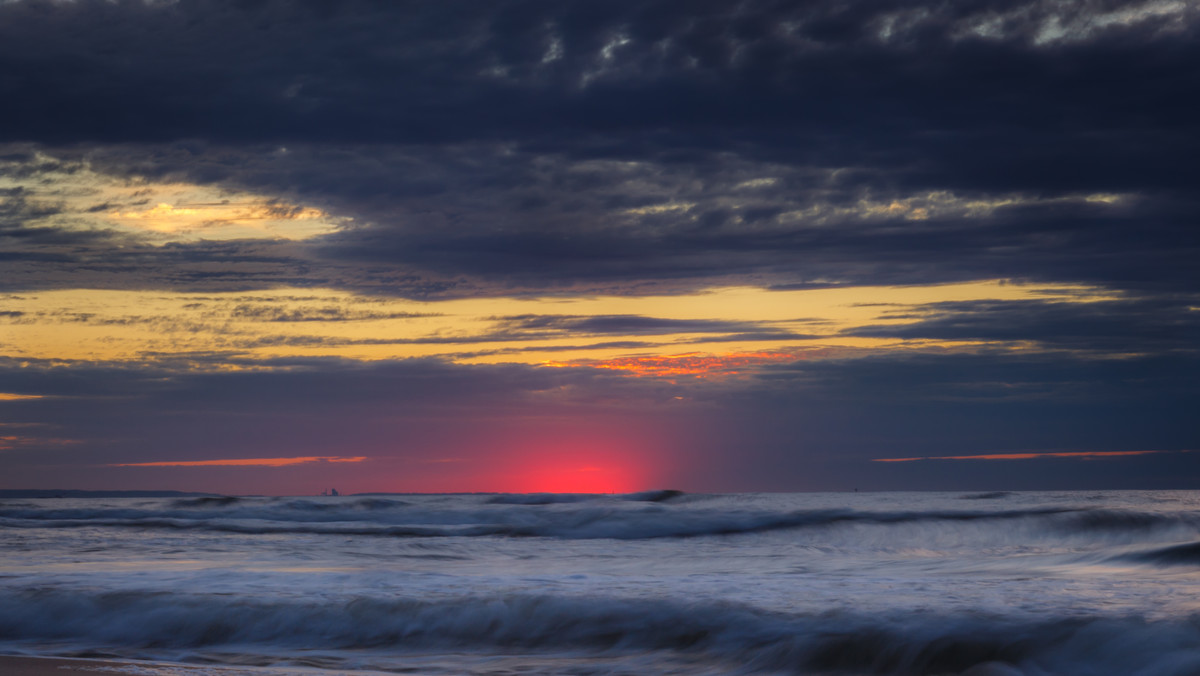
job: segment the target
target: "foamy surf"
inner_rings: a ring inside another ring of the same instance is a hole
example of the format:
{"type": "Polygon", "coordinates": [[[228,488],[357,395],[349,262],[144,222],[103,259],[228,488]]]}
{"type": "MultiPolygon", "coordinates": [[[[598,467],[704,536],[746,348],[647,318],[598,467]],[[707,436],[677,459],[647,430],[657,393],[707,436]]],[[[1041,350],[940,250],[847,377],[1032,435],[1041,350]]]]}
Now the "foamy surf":
{"type": "Polygon", "coordinates": [[[1190,493],[825,494],[715,496],[656,492],[625,496],[559,495],[357,496],[330,498],[246,498],[11,500],[0,503],[0,652],[117,658],[219,667],[256,667],[318,673],[369,671],[439,674],[952,674],[1013,676],[1140,674],[1148,676],[1200,674],[1200,565],[1197,561],[1200,496],[1190,493]]]}

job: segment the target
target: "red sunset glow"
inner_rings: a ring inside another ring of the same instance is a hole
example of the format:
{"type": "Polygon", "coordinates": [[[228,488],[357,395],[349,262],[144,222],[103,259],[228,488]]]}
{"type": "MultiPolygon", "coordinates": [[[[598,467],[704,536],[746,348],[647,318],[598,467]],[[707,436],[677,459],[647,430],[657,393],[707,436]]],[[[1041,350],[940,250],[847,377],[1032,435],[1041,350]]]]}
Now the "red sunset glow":
{"type": "Polygon", "coordinates": [[[471,486],[455,489],[487,492],[538,493],[625,493],[655,488],[664,462],[650,433],[630,428],[609,429],[602,425],[589,424],[572,430],[538,430],[527,434],[515,433],[508,439],[498,438],[477,448],[474,457],[459,463],[442,465],[446,478],[458,486],[471,486]]]}
{"type": "Polygon", "coordinates": [[[535,460],[527,463],[518,475],[509,478],[509,482],[504,487],[504,492],[527,493],[621,493],[632,492],[642,488],[635,477],[638,473],[633,467],[617,464],[575,464],[567,462],[547,462],[535,460]]]}
{"type": "Polygon", "coordinates": [[[556,452],[551,449],[507,454],[495,464],[500,466],[488,472],[486,487],[480,487],[488,491],[520,493],[625,493],[646,489],[649,471],[645,463],[627,453],[583,448],[556,452]]]}
{"type": "Polygon", "coordinates": [[[548,427],[528,429],[522,424],[494,428],[476,438],[465,437],[456,440],[457,451],[419,460],[408,460],[387,454],[390,448],[363,449],[364,455],[238,458],[211,460],[167,460],[115,464],[148,472],[190,468],[198,478],[195,487],[217,477],[226,482],[235,481],[233,474],[210,474],[221,470],[271,473],[246,474],[243,492],[254,492],[266,482],[278,480],[302,481],[309,493],[335,486],[344,494],[363,492],[448,492],[551,493],[627,493],[661,487],[664,466],[669,464],[661,453],[660,433],[634,425],[605,425],[590,421],[557,427],[564,421],[551,421],[548,427]]]}

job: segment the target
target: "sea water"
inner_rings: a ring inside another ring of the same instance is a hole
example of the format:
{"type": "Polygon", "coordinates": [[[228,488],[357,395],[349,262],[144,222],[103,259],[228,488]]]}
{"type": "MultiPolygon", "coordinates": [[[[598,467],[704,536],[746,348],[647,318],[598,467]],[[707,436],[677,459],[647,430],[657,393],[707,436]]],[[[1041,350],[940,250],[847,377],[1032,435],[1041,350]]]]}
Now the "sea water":
{"type": "Polygon", "coordinates": [[[660,492],[625,495],[405,495],[332,497],[11,499],[0,501],[0,653],[155,660],[207,665],[262,666],[275,673],[389,671],[410,674],[745,674],[1200,675],[1200,492],[882,493],[697,495],[660,492]]]}

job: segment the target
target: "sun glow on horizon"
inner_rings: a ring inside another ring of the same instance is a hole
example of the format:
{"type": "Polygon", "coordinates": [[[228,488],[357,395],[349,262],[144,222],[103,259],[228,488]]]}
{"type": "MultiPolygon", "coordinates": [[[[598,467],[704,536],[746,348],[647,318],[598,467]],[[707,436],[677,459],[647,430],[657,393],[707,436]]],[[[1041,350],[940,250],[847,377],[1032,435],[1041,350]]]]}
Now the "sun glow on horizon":
{"type": "Polygon", "coordinates": [[[568,463],[556,463],[552,462],[540,467],[528,468],[517,478],[511,479],[512,485],[504,492],[529,493],[578,493],[593,494],[634,492],[644,487],[636,483],[629,468],[610,465],[580,465],[568,463]]]}
{"type": "Polygon", "coordinates": [[[478,442],[474,450],[463,449],[469,460],[442,466],[438,483],[448,482],[482,492],[527,493],[582,493],[599,494],[636,492],[652,488],[663,480],[666,467],[671,465],[658,423],[649,426],[633,423],[618,425],[592,419],[580,419],[575,421],[551,420],[529,427],[521,425],[495,430],[478,442]]]}

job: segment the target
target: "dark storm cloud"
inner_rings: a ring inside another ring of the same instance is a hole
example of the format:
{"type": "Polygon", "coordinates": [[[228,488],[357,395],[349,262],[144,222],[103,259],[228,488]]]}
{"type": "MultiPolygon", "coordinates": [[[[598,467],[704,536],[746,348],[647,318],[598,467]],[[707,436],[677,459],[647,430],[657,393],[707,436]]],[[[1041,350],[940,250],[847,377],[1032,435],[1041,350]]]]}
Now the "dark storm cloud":
{"type": "MultiPolygon", "coordinates": [[[[990,351],[901,354],[856,358],[798,361],[791,364],[765,367],[760,376],[764,384],[778,386],[780,392],[818,391],[831,401],[869,403],[891,402],[901,405],[920,401],[925,404],[1011,402],[1034,408],[1049,403],[1118,406],[1144,397],[1171,402],[1166,408],[1180,415],[1197,393],[1198,361],[1193,354],[1096,357],[1063,351],[1015,353],[1000,349],[990,351]]],[[[768,388],[751,396],[773,397],[768,388]]]]}
{"type": "Polygon", "coordinates": [[[16,232],[0,232],[0,242],[6,246],[6,274],[0,284],[0,289],[98,288],[134,289],[161,288],[215,291],[307,285],[309,281],[304,261],[293,256],[294,251],[273,242],[203,242],[195,244],[152,246],[126,235],[91,231],[77,232],[45,228],[22,227],[16,232]]]}
{"type": "MultiPolygon", "coordinates": [[[[234,367],[259,367],[222,373],[195,371],[196,356],[148,364],[78,364],[76,368],[59,369],[50,361],[0,359],[0,368],[6,392],[41,396],[45,399],[4,403],[5,423],[58,421],[54,409],[75,404],[85,407],[107,403],[117,406],[130,399],[161,402],[163,409],[184,413],[193,407],[228,406],[231,415],[239,410],[285,412],[303,402],[344,412],[366,406],[390,416],[420,417],[426,414],[418,408],[406,408],[422,403],[466,413],[486,405],[499,416],[508,405],[518,405],[524,397],[572,388],[575,394],[537,403],[548,405],[597,405],[585,385],[606,383],[611,392],[640,388],[647,392],[667,392],[668,385],[638,382],[601,370],[578,368],[544,368],[522,365],[455,365],[436,359],[415,359],[368,362],[330,358],[245,359],[213,353],[210,358],[234,367]],[[15,408],[36,402],[43,412],[52,414],[49,420],[18,420],[15,408]]],[[[107,415],[98,411],[82,417],[99,419],[107,415]]]]}
{"type": "MultiPolygon", "coordinates": [[[[483,343],[570,339],[577,342],[569,346],[557,346],[561,350],[643,347],[656,344],[631,341],[596,343],[586,341],[591,336],[670,336],[684,334],[713,334],[698,339],[688,338],[687,343],[700,342],[746,340],[794,340],[814,337],[774,327],[767,322],[671,319],[638,315],[599,315],[587,316],[526,314],[491,318],[489,327],[470,334],[461,330],[447,334],[436,332],[413,338],[350,338],[308,335],[235,336],[226,331],[221,344],[228,348],[250,349],[267,346],[432,345],[469,345],[483,343]]],[[[231,317],[273,322],[344,321],[375,319],[418,318],[441,315],[417,313],[375,313],[332,308],[305,310],[286,310],[239,305],[229,313],[231,317]]],[[[513,353],[523,350],[543,350],[556,348],[537,346],[458,354],[459,357],[483,354],[513,353]]],[[[72,314],[57,319],[61,321],[91,321],[91,317],[72,314]]],[[[110,323],[131,323],[148,320],[131,316],[110,323]]],[[[224,314],[219,311],[210,314],[218,318],[224,314]]],[[[15,321],[29,321],[18,317],[15,321]]]]}
{"type": "MultiPolygon", "coordinates": [[[[19,188],[0,189],[0,219],[0,231],[7,236],[11,236],[17,232],[16,227],[28,220],[44,218],[58,213],[57,209],[49,205],[32,203],[21,193],[25,192],[19,188]]],[[[34,234],[29,232],[26,236],[34,234]]]]}
{"type": "MultiPolygon", "coordinates": [[[[898,194],[875,195],[877,202],[864,206],[858,201],[868,196],[853,185],[836,191],[784,184],[744,200],[769,202],[776,211],[795,214],[754,220],[743,217],[744,208],[724,206],[711,196],[728,185],[709,176],[693,189],[681,186],[671,198],[696,205],[680,213],[646,216],[609,212],[599,206],[576,213],[558,211],[564,202],[590,200],[576,193],[548,196],[547,207],[528,209],[504,204],[495,210],[508,216],[488,219],[485,212],[458,214],[452,236],[441,229],[371,228],[331,236],[322,244],[324,256],[376,265],[386,260],[401,262],[446,276],[470,274],[519,286],[570,285],[619,286],[623,280],[658,281],[698,279],[712,285],[735,279],[777,285],[942,283],[987,278],[1083,282],[1106,286],[1149,289],[1196,288],[1200,279],[1192,261],[1200,252],[1200,233],[1184,210],[1195,205],[1182,199],[1171,209],[1158,202],[1116,206],[1069,199],[1053,206],[997,207],[986,213],[944,214],[918,219],[880,213],[898,194]]],[[[989,196],[968,196],[954,201],[964,202],[989,196]]]]}
{"type": "Polygon", "coordinates": [[[238,245],[191,244],[108,257],[49,242],[20,249],[12,288],[80,283],[225,289],[308,284],[418,297],[556,289],[632,293],[736,282],[784,285],[927,283],[991,277],[1080,281],[1123,287],[1196,287],[1195,162],[1200,136],[1196,115],[1200,20],[1194,7],[1126,2],[744,2],[513,2],[481,5],[349,2],[8,3],[0,11],[0,133],[16,163],[45,164],[38,147],[112,175],[188,181],[254,190],[355,218],[354,225],[317,242],[289,247],[257,266],[238,245]],[[75,280],[44,263],[71,263],[75,280]],[[1100,193],[1122,196],[1118,202],[1088,201],[1100,193]]]}
{"type": "Polygon", "coordinates": [[[11,75],[0,82],[0,98],[10,102],[0,120],[9,140],[126,142],[198,138],[217,140],[436,143],[500,140],[609,156],[661,154],[686,160],[688,151],[755,148],[754,153],[822,166],[907,166],[909,185],[1041,190],[1116,189],[1189,184],[1196,137],[1197,46],[1194,8],[1136,16],[1143,4],[1112,2],[775,2],[517,2],[494,3],[342,2],[9,3],[0,8],[0,65],[11,75]],[[1134,15],[1105,23],[1097,18],[1123,11],[1134,15]]]}
{"type": "Polygon", "coordinates": [[[778,338],[788,338],[803,337],[784,330],[773,330],[766,322],[741,322],[718,320],[673,319],[636,315],[601,315],[581,316],[559,315],[534,315],[530,314],[495,318],[502,330],[521,332],[567,333],[572,335],[605,334],[636,335],[656,335],[686,333],[733,333],[756,332],[778,338]]]}
{"type": "Polygon", "coordinates": [[[273,322],[326,322],[371,321],[398,319],[411,319],[442,316],[438,313],[388,312],[349,309],[337,306],[312,306],[300,308],[283,308],[270,305],[244,303],[236,306],[227,314],[234,318],[273,322]]]}
{"type": "Polygon", "coordinates": [[[201,174],[220,174],[221,185],[268,193],[281,190],[289,199],[356,219],[337,233],[305,242],[196,242],[154,247],[127,242],[117,251],[94,233],[56,235],[62,241],[14,246],[15,263],[28,270],[19,284],[66,285],[101,279],[99,285],[228,290],[287,285],[339,287],[409,297],[571,290],[640,293],[742,283],[789,285],[933,283],[988,278],[1085,282],[1116,287],[1165,289],[1196,286],[1200,233],[1191,224],[1196,201],[1184,194],[1141,195],[916,193],[866,187],[860,173],[757,163],[733,157],[712,157],[686,165],[600,160],[579,161],[488,146],[453,148],[326,149],[303,145],[286,153],[178,144],[163,147],[97,148],[89,150],[91,165],[119,175],[198,181],[201,174]],[[73,262],[70,266],[38,266],[41,259],[73,262]]]}
{"type": "Polygon", "coordinates": [[[1176,298],[1141,298],[1084,302],[1041,301],[1035,300],[946,302],[924,305],[915,315],[908,312],[885,314],[885,318],[911,322],[858,328],[848,331],[849,335],[863,336],[981,341],[1032,341],[1054,348],[1123,353],[1141,353],[1198,352],[1200,344],[1200,296],[1184,296],[1176,298]]]}
{"type": "Polygon", "coordinates": [[[30,198],[21,187],[0,189],[0,260],[7,261],[38,263],[62,263],[71,261],[73,253],[91,248],[107,248],[113,245],[113,233],[84,231],[68,232],[52,227],[29,225],[29,221],[36,221],[59,214],[61,210],[56,205],[30,198]]]}

